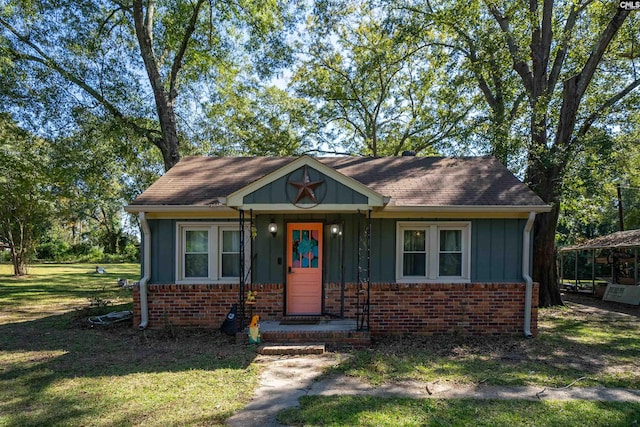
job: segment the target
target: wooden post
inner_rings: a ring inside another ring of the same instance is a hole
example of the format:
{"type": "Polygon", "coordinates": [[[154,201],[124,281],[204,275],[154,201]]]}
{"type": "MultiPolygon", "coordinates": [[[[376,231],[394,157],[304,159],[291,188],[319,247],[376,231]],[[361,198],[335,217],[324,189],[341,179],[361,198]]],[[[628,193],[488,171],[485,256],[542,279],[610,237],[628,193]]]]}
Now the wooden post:
{"type": "Polygon", "coordinates": [[[595,268],[596,260],[595,249],[592,249],[592,292],[594,295],[596,291],[595,278],[595,268]]]}
{"type": "Polygon", "coordinates": [[[624,231],[624,225],[623,210],[621,192],[621,188],[620,184],[617,184],[617,194],[618,204],[619,224],[619,231],[624,231]]]}
{"type": "Polygon", "coordinates": [[[574,267],[576,291],[577,293],[579,285],[578,282],[578,258],[580,251],[578,250],[575,251],[574,267]]]}
{"type": "Polygon", "coordinates": [[[637,286],[638,284],[638,247],[634,248],[634,285],[637,286]]]}

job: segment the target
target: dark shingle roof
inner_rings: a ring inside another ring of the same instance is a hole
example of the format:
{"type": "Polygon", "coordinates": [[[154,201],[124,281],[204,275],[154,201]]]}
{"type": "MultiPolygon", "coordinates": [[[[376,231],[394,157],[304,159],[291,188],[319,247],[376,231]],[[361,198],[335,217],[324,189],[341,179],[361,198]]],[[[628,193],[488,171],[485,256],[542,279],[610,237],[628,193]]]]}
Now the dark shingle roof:
{"type": "MultiPolygon", "coordinates": [[[[456,158],[434,157],[321,157],[315,159],[344,175],[353,178],[381,195],[392,197],[389,206],[543,206],[544,202],[493,157],[472,157],[456,158]]],[[[171,205],[196,206],[219,205],[218,198],[225,197],[293,161],[295,157],[185,157],[130,204],[133,205],[171,205]]]]}
{"type": "Polygon", "coordinates": [[[560,249],[561,252],[568,251],[597,249],[616,248],[623,248],[640,247],[640,230],[634,230],[620,231],[611,234],[597,237],[572,246],[565,247],[560,249]]]}

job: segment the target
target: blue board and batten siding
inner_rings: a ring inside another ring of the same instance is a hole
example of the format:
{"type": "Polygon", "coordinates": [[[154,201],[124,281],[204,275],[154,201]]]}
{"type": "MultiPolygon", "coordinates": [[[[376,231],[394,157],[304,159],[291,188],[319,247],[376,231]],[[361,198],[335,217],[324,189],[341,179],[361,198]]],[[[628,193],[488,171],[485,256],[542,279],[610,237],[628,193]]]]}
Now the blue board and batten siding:
{"type": "MultiPolygon", "coordinates": [[[[254,282],[259,283],[282,283],[285,276],[285,244],[284,235],[287,222],[325,222],[325,282],[340,282],[340,270],[344,264],[345,282],[355,282],[357,275],[357,258],[359,245],[357,235],[358,226],[362,231],[366,223],[365,215],[345,214],[290,214],[286,215],[258,215],[254,221],[258,233],[254,243],[254,282]],[[333,237],[329,232],[329,224],[339,223],[343,226],[344,258],[340,259],[340,237],[333,237]],[[268,225],[273,219],[278,225],[278,234],[274,237],[266,231],[268,225]]],[[[526,223],[525,219],[475,219],[471,221],[471,282],[522,282],[522,248],[523,230],[526,223]]],[[[151,283],[160,284],[175,283],[176,242],[177,222],[186,220],[153,219],[148,221],[151,231],[151,283]]],[[[373,219],[371,238],[371,282],[395,282],[396,222],[404,219],[373,219]]],[[[419,220],[438,221],[431,217],[419,220]]],[[[238,220],[229,220],[232,224],[238,220]]]]}
{"type": "MultiPolygon", "coordinates": [[[[185,222],[188,220],[169,220],[149,219],[148,222],[151,233],[151,279],[149,283],[156,284],[174,284],[176,281],[176,250],[177,222],[185,222]]],[[[223,222],[228,222],[231,224],[237,224],[238,220],[215,220],[216,223],[223,222]]],[[[199,222],[208,222],[212,220],[194,220],[192,219],[188,221],[199,222]]]]}

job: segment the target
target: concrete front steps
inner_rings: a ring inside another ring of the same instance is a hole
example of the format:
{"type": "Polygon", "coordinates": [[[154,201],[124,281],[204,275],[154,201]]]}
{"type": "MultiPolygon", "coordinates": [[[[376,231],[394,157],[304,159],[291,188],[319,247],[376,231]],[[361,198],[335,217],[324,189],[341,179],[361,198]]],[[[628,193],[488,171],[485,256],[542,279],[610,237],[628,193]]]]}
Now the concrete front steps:
{"type": "MultiPolygon", "coordinates": [[[[356,321],[347,319],[333,319],[302,317],[286,318],[281,321],[265,321],[260,323],[260,337],[261,345],[257,350],[263,354],[322,354],[326,347],[333,348],[349,347],[356,348],[368,347],[371,343],[370,333],[366,330],[357,330],[356,321]]],[[[238,339],[242,342],[248,342],[247,331],[239,334],[238,339]]]]}

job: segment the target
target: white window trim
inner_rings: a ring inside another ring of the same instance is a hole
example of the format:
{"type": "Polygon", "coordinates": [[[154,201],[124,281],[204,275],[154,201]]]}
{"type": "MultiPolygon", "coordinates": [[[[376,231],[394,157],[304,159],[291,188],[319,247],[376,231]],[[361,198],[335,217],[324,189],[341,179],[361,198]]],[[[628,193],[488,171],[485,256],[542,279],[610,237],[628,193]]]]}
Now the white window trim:
{"type": "MultiPolygon", "coordinates": [[[[232,222],[203,222],[185,221],[176,223],[175,284],[234,284],[239,283],[240,277],[221,277],[222,263],[222,230],[229,230],[236,231],[240,230],[239,225],[232,222]],[[209,244],[208,248],[209,252],[208,265],[209,276],[204,278],[184,278],[184,269],[185,255],[184,250],[186,231],[193,230],[207,230],[209,234],[208,238],[209,244]]],[[[249,271],[250,265],[250,240],[251,236],[249,227],[245,227],[244,237],[245,241],[245,274],[249,271]]]]}
{"type": "Polygon", "coordinates": [[[396,281],[399,283],[470,283],[471,243],[471,222],[467,221],[458,222],[422,221],[398,221],[396,224],[396,281]],[[424,229],[428,235],[426,236],[427,250],[427,264],[426,268],[427,276],[403,276],[403,243],[405,229],[424,229]],[[439,276],[440,230],[460,230],[462,233],[461,237],[462,251],[462,272],[461,276],[439,276]]]}

